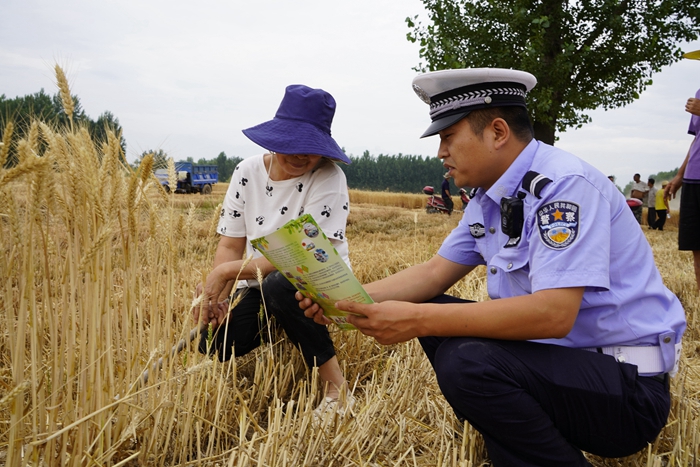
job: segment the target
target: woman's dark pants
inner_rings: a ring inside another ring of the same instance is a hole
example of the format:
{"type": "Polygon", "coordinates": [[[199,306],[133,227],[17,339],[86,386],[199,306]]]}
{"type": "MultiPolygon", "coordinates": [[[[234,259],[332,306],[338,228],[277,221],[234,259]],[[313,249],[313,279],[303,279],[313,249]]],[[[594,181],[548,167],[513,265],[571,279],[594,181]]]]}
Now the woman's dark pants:
{"type": "MultiPolygon", "coordinates": [[[[304,359],[309,368],[322,365],[335,355],[334,347],[326,326],[320,325],[305,316],[294,296],[296,291],[292,284],[281,274],[276,271],[265,277],[261,289],[252,288],[240,289],[234,294],[243,294],[242,300],[231,310],[228,319],[214,331],[213,339],[208,354],[216,354],[220,361],[228,361],[232,354],[237,357],[248,353],[269,340],[267,327],[269,315],[274,316],[273,324],[282,327],[290,340],[302,353],[304,359]]],[[[207,353],[207,339],[209,330],[204,329],[199,342],[199,352],[207,353]]]]}

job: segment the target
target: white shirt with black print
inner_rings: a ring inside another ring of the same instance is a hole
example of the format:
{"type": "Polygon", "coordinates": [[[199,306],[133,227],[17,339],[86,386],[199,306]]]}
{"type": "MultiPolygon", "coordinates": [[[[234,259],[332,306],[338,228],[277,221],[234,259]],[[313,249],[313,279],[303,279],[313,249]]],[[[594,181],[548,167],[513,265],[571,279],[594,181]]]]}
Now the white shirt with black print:
{"type": "MultiPolygon", "coordinates": [[[[280,181],[274,181],[268,178],[263,155],[259,155],[242,160],[235,169],[224,201],[220,219],[217,228],[217,233],[230,237],[246,237],[246,255],[261,256],[250,244],[250,240],[272,233],[289,221],[303,214],[311,214],[323,231],[333,243],[336,249],[345,262],[350,266],[345,230],[349,211],[349,199],[346,178],[342,170],[330,160],[324,159],[316,169],[296,178],[280,181]]],[[[239,287],[258,287],[257,280],[239,281],[239,287]]]]}

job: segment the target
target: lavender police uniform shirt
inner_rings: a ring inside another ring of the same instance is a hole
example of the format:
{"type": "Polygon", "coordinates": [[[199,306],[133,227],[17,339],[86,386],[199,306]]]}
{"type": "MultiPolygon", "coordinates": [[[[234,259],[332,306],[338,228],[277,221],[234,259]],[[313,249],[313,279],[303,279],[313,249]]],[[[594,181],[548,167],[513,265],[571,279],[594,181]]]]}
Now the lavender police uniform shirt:
{"type": "MultiPolygon", "coordinates": [[[[700,134],[700,116],[692,115],[691,116],[688,133],[695,136],[695,138],[690,148],[690,153],[688,162],[684,174],[684,181],[691,181],[695,183],[700,183],[700,137],[697,136],[700,134]]],[[[695,93],[695,98],[700,99],[700,89],[695,93]]]]}
{"type": "Polygon", "coordinates": [[[486,265],[489,296],[493,299],[519,296],[545,289],[585,286],[580,312],[570,333],[562,339],[546,339],[537,341],[576,348],[601,347],[616,345],[658,345],[665,340],[670,341],[661,349],[670,372],[675,356],[674,345],[679,343],[686,326],[684,311],[676,296],[665,287],[654,262],[652,251],[623,196],[602,173],[573,155],[540,142],[533,140],[495,184],[486,192],[480,189],[469,204],[460,223],[444,241],[437,254],[451,261],[466,265],[486,265]],[[523,177],[531,169],[553,180],[541,190],[541,200],[529,193],[524,200],[524,225],[521,238],[516,246],[504,247],[510,239],[501,230],[500,202],[502,197],[515,195],[521,188],[523,177]]]}

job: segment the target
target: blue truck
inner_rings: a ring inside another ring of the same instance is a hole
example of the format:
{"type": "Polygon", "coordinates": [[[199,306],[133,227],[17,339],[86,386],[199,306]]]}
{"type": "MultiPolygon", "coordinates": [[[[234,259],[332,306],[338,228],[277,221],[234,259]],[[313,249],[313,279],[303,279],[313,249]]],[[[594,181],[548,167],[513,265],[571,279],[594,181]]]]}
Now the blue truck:
{"type": "MultiPolygon", "coordinates": [[[[212,186],[218,182],[218,167],[215,165],[198,165],[191,162],[182,161],[175,163],[175,169],[177,177],[177,185],[175,189],[175,193],[191,193],[210,194],[212,191],[212,186]]],[[[168,192],[172,191],[169,182],[168,169],[155,169],[155,175],[161,184],[168,192]]]]}

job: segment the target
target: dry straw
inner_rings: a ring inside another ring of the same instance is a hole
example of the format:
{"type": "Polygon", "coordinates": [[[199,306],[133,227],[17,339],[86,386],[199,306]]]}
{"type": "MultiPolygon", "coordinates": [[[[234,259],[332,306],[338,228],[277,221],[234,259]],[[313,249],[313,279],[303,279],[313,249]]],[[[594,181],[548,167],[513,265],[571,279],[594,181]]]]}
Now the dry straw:
{"type": "MultiPolygon", "coordinates": [[[[26,141],[31,156],[12,169],[0,168],[0,300],[4,313],[0,314],[0,464],[15,467],[27,465],[66,466],[100,465],[361,466],[488,466],[483,440],[471,426],[459,424],[439,391],[430,366],[416,341],[385,347],[358,333],[330,329],[346,380],[353,382],[357,402],[353,416],[334,420],[321,430],[313,425],[312,411],[322,397],[317,371],[308,371],[298,351],[272,326],[264,330],[265,342],[250,354],[222,363],[198,353],[190,347],[192,292],[204,273],[210,269],[217,241],[213,230],[226,186],[219,183],[210,199],[199,195],[164,195],[152,176],[148,159],[136,170],[123,165],[117,136],[109,133],[107,144],[96,144],[78,128],[53,129],[39,122],[39,134],[47,146],[40,155],[33,136],[26,141]]],[[[688,320],[680,372],[672,382],[673,404],[667,426],[648,450],[620,461],[588,457],[594,466],[691,466],[700,464],[700,361],[699,304],[690,255],[678,251],[673,225],[668,232],[646,231],[665,283],[683,300],[688,320]]],[[[371,281],[429,258],[461,216],[426,215],[420,195],[410,208],[381,204],[407,198],[353,191],[347,233],[354,270],[361,282],[371,281]]],[[[450,293],[475,300],[487,299],[484,268],[479,269],[456,285],[450,293]]],[[[66,84],[60,96],[71,96],[66,84]]],[[[11,139],[2,148],[19,143],[11,139]]]]}

